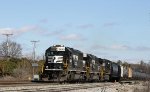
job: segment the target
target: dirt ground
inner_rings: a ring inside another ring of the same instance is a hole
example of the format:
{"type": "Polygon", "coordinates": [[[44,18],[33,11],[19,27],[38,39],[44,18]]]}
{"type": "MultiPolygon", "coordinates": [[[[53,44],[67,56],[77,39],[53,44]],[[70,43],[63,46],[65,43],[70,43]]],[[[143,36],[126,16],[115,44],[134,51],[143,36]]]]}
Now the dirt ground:
{"type": "Polygon", "coordinates": [[[69,91],[70,92],[150,92],[150,88],[149,84],[150,84],[149,82],[140,81],[136,81],[132,83],[125,83],[121,84],[116,82],[117,83],[115,83],[110,86],[99,87],[86,89],[82,89],[69,91]]]}
{"type": "Polygon", "coordinates": [[[117,82],[113,83],[105,82],[107,83],[100,82],[102,83],[91,83],[75,84],[58,84],[54,85],[54,83],[43,84],[42,82],[41,84],[39,83],[23,84],[6,85],[0,85],[0,91],[3,92],[9,91],[10,92],[23,92],[25,90],[29,92],[29,91],[32,92],[55,92],[53,91],[58,92],[150,92],[150,82],[146,81],[147,82],[141,81],[134,81],[131,83],[119,83],[117,82]]]}

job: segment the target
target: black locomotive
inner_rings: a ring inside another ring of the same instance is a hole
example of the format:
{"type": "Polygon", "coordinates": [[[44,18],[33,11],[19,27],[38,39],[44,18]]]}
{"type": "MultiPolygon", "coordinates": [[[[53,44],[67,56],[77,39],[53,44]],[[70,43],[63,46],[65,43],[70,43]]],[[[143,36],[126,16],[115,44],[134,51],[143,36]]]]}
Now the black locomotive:
{"type": "Polygon", "coordinates": [[[41,79],[47,78],[48,80],[53,81],[57,81],[61,82],[65,81],[70,82],[74,81],[77,82],[83,82],[90,81],[88,82],[97,81],[118,81],[124,77],[128,78],[133,77],[141,77],[146,76],[150,78],[150,76],[148,75],[143,76],[145,75],[140,76],[140,73],[137,73],[133,72],[132,74],[131,68],[128,69],[131,71],[126,72],[124,72],[128,70],[123,68],[123,67],[116,63],[106,59],[102,59],[95,56],[91,54],[86,54],[80,51],[73,48],[67,47],[65,47],[61,45],[55,45],[48,48],[45,53],[46,60],[44,65],[42,74],[41,75],[41,79]],[[133,74],[133,76],[131,75],[133,74]]]}
{"type": "Polygon", "coordinates": [[[119,80],[120,78],[120,67],[119,65],[108,60],[102,59],[95,56],[91,54],[86,54],[80,51],[69,47],[65,47],[61,45],[56,45],[48,48],[45,53],[46,61],[44,65],[43,72],[41,75],[41,78],[47,77],[49,79],[47,80],[60,81],[101,81],[108,80],[106,81],[119,80]]]}

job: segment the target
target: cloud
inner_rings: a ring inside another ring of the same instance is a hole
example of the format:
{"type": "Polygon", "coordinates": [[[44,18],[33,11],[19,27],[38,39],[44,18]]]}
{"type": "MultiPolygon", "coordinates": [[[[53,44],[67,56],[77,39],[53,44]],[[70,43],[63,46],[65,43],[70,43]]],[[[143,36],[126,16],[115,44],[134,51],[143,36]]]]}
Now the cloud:
{"type": "Polygon", "coordinates": [[[110,46],[110,49],[117,50],[130,50],[132,48],[130,46],[124,45],[114,45],[110,46]]]}
{"type": "Polygon", "coordinates": [[[7,34],[5,33],[9,34],[7,33],[12,33],[16,31],[17,30],[15,30],[11,28],[1,28],[0,30],[0,34],[7,34]]]}
{"type": "Polygon", "coordinates": [[[68,23],[64,25],[65,27],[69,28],[73,27],[73,24],[72,23],[68,23]]]}
{"type": "Polygon", "coordinates": [[[21,28],[16,31],[17,34],[22,34],[28,32],[33,32],[42,33],[43,30],[45,30],[40,27],[41,26],[36,25],[33,25],[29,26],[25,26],[21,28]]]}
{"type": "Polygon", "coordinates": [[[46,19],[42,19],[38,22],[46,24],[47,22],[48,24],[48,19],[44,18],[46,19]]]}
{"type": "Polygon", "coordinates": [[[108,47],[96,44],[95,44],[90,48],[95,50],[102,49],[108,49],[108,47]]]}
{"type": "Polygon", "coordinates": [[[0,34],[9,34],[7,33],[11,34],[9,33],[16,35],[20,35],[27,32],[32,32],[30,31],[35,32],[39,32],[43,30],[40,26],[36,25],[28,25],[30,26],[26,26],[16,29],[18,28],[0,28],[0,34]]]}
{"type": "Polygon", "coordinates": [[[108,46],[96,44],[92,44],[94,45],[89,48],[89,49],[95,53],[93,54],[101,58],[104,58],[116,61],[119,60],[123,61],[132,62],[132,63],[135,62],[142,60],[146,61],[148,60],[148,56],[143,56],[144,53],[148,53],[150,51],[150,47],[144,46],[132,46],[120,44],[108,45],[108,46]]]}
{"type": "Polygon", "coordinates": [[[57,36],[62,34],[65,30],[63,29],[59,29],[54,31],[49,32],[49,31],[42,32],[43,35],[46,36],[52,36],[50,37],[55,36],[57,36]]]}
{"type": "Polygon", "coordinates": [[[118,24],[114,22],[110,22],[108,23],[104,23],[103,26],[106,27],[110,27],[118,25],[118,24]]]}
{"type": "Polygon", "coordinates": [[[40,27],[39,26],[33,25],[34,26],[30,25],[32,26],[26,26],[19,29],[18,31],[22,33],[23,32],[34,31],[39,30],[40,27]]]}
{"type": "Polygon", "coordinates": [[[95,26],[92,24],[85,24],[77,26],[77,28],[84,29],[94,28],[93,27],[95,26]]]}
{"type": "Polygon", "coordinates": [[[121,45],[115,44],[117,45],[105,46],[96,44],[91,47],[92,48],[96,50],[100,49],[107,50],[128,50],[133,49],[129,46],[125,45],[121,45]]]}
{"type": "Polygon", "coordinates": [[[150,51],[150,47],[142,46],[138,46],[138,48],[137,46],[135,50],[140,51],[150,51]]]}
{"type": "Polygon", "coordinates": [[[123,45],[117,44],[109,46],[106,46],[95,44],[90,48],[93,48],[95,50],[101,50],[99,49],[104,50],[118,50],[131,51],[150,51],[150,47],[142,46],[130,47],[132,46],[123,45]]]}
{"type": "Polygon", "coordinates": [[[62,29],[58,30],[56,30],[51,32],[50,35],[59,35],[65,31],[62,29]]]}
{"type": "Polygon", "coordinates": [[[70,35],[65,35],[60,37],[61,40],[85,40],[81,35],[75,34],[68,34],[70,35]]]}

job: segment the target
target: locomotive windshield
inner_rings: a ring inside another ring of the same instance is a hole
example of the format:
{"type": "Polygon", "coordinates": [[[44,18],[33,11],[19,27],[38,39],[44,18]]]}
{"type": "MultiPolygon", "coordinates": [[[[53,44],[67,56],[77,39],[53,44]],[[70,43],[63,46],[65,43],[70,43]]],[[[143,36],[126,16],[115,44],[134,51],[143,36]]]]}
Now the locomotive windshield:
{"type": "Polygon", "coordinates": [[[65,52],[63,51],[49,51],[51,52],[47,52],[47,56],[54,56],[55,55],[60,56],[64,56],[65,52]]]}

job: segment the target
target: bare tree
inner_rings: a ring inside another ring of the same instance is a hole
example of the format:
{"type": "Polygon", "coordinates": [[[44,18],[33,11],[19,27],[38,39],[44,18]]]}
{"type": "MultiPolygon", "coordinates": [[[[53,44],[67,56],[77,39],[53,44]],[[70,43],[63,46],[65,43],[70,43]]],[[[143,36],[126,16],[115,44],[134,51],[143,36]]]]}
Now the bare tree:
{"type": "Polygon", "coordinates": [[[3,42],[0,47],[0,50],[5,57],[10,56],[8,57],[13,57],[17,58],[21,56],[22,54],[22,50],[21,45],[15,42],[9,42],[9,49],[7,46],[7,42],[3,42]]]}

